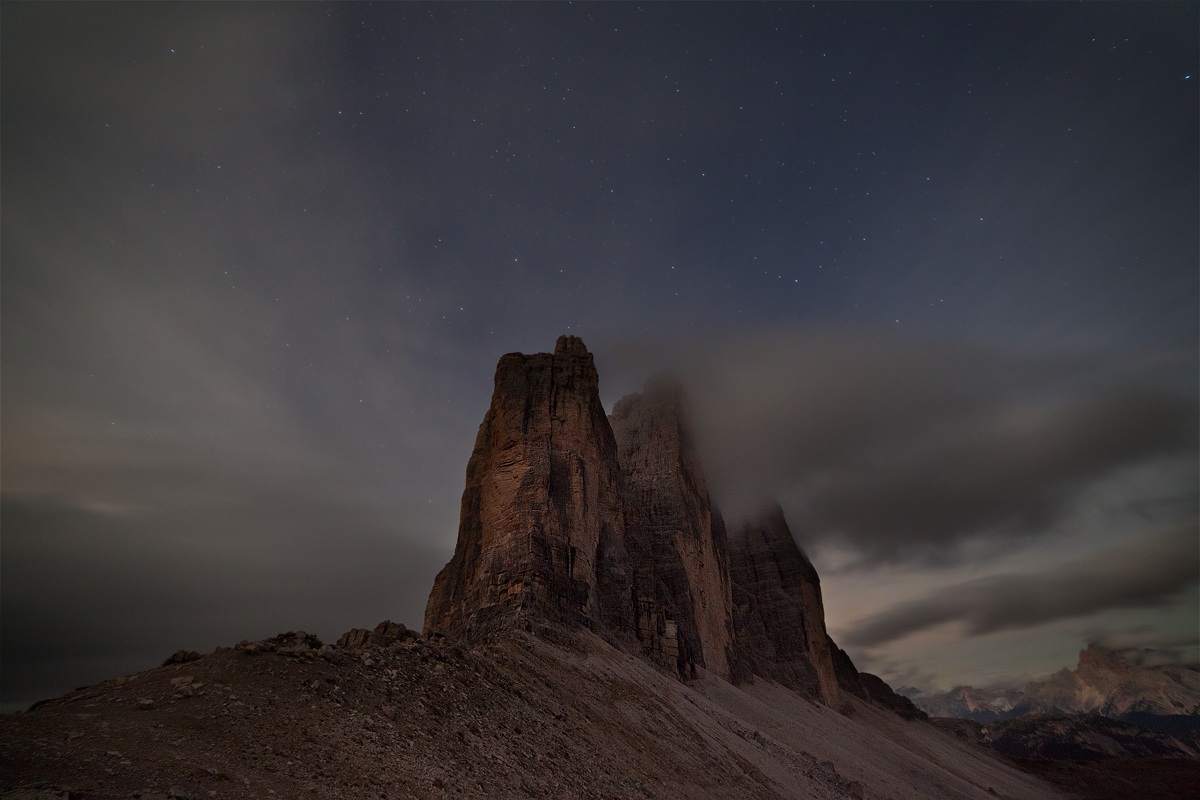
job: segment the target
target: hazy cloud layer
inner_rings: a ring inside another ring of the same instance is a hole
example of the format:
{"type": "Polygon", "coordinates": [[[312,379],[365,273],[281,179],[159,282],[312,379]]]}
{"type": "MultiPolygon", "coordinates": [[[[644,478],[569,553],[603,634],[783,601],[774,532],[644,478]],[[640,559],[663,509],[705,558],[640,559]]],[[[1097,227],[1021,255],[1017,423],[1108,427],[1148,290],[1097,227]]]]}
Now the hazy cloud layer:
{"type": "MultiPolygon", "coordinates": [[[[1171,378],[1191,368],[1170,359],[1142,359],[1117,368],[1067,353],[1038,356],[908,338],[812,331],[781,331],[683,347],[663,360],[688,375],[694,419],[715,490],[733,517],[763,494],[780,498],[798,535],[806,542],[834,541],[858,553],[862,565],[891,561],[952,562],[967,541],[1021,542],[1046,534],[1087,487],[1124,469],[1161,461],[1172,463],[1170,481],[1155,491],[1175,492],[1169,521],[1196,514],[1195,465],[1186,457],[1197,449],[1197,402],[1194,395],[1169,388],[1171,378]]],[[[650,369],[648,353],[614,353],[622,371],[650,369]]],[[[1123,498],[1129,504],[1162,502],[1161,494],[1123,498]]]]}
{"type": "MultiPolygon", "coordinates": [[[[430,580],[447,556],[428,536],[363,499],[320,495],[318,487],[284,486],[228,473],[159,477],[154,488],[159,505],[152,508],[73,503],[61,497],[3,495],[0,505],[4,535],[3,604],[5,703],[26,704],[61,688],[64,682],[94,681],[151,667],[179,648],[206,651],[244,638],[259,639],[285,630],[305,629],[329,640],[353,626],[370,626],[387,615],[397,619],[423,607],[430,580]]],[[[419,626],[420,617],[405,616],[402,621],[419,626]]]]}
{"type": "Polygon", "coordinates": [[[1193,524],[1125,544],[1078,560],[1039,571],[994,576],[948,587],[919,600],[906,602],[871,617],[844,636],[844,644],[854,647],[875,647],[942,624],[958,623],[969,636],[1037,625],[1114,609],[1149,608],[1174,604],[1180,591],[1200,581],[1200,567],[1197,563],[1196,528],[1193,524]]]}

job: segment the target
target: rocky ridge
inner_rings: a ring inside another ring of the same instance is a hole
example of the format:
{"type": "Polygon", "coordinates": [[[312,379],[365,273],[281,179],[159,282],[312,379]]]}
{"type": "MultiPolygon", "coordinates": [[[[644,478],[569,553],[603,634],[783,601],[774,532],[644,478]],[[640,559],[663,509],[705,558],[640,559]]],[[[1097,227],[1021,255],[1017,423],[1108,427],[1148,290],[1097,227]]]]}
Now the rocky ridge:
{"type": "Polygon", "coordinates": [[[1137,712],[1161,715],[1200,715],[1200,670],[1184,664],[1144,666],[1133,663],[1118,652],[1095,644],[1081,651],[1076,670],[1062,669],[1043,681],[1032,682],[1024,687],[1013,709],[1014,714],[1037,712],[1092,713],[1115,718],[1137,712]]]}
{"type": "Polygon", "coordinates": [[[818,579],[778,513],[738,531],[730,543],[691,453],[677,393],[651,390],[622,404],[611,425],[599,405],[595,367],[581,341],[564,336],[553,354],[504,356],[497,370],[496,389],[468,467],[457,550],[431,591],[423,634],[393,622],[349,630],[332,645],[299,631],[206,654],[179,650],[159,667],[78,690],[0,720],[0,795],[25,800],[68,797],[223,798],[497,797],[694,800],[870,799],[1062,798],[1054,788],[1005,766],[987,753],[887,711],[894,694],[878,679],[859,671],[825,634],[818,579]]]}
{"type": "Polygon", "coordinates": [[[491,402],[480,428],[468,468],[455,554],[436,579],[426,610],[425,632],[469,637],[545,624],[592,628],[618,642],[633,640],[643,656],[685,679],[697,678],[700,667],[726,680],[747,681],[757,676],[782,682],[810,699],[834,704],[843,690],[913,717],[922,714],[878,678],[861,673],[826,635],[818,575],[797,545],[778,507],[737,530],[731,542],[690,443],[680,387],[663,378],[649,381],[644,392],[620,399],[609,418],[602,411],[594,359],[579,338],[563,335],[552,354],[507,354],[498,363],[491,402]]]}
{"type": "Polygon", "coordinates": [[[1188,664],[1142,665],[1117,652],[1094,643],[1079,652],[1076,669],[1062,669],[1043,680],[1034,681],[1017,688],[978,689],[968,686],[957,687],[949,692],[911,695],[916,704],[931,715],[962,718],[982,722],[1034,713],[1063,714],[1092,714],[1121,719],[1132,715],[1169,716],[1200,716],[1200,669],[1188,664]]]}
{"type": "Polygon", "coordinates": [[[371,630],[355,629],[330,646],[301,631],[240,644],[83,688],[19,714],[0,716],[0,796],[20,800],[131,798],[185,800],[271,797],[328,800],[367,798],[539,798],[699,800],[987,800],[996,797],[1026,800],[1064,800],[1057,790],[923,724],[909,723],[853,697],[839,710],[801,700],[794,692],[765,681],[739,688],[706,672],[687,684],[581,628],[554,641],[517,630],[466,646],[446,638],[421,636],[390,622],[371,630]]]}

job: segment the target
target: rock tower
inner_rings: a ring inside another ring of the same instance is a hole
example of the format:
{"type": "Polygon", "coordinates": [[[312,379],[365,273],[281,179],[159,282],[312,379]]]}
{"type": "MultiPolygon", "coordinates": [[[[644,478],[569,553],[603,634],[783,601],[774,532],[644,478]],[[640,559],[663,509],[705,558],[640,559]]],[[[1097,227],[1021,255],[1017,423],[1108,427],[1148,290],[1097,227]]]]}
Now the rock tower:
{"type": "Polygon", "coordinates": [[[730,535],[711,497],[689,436],[681,390],[669,380],[650,381],[643,392],[619,400],[610,419],[603,411],[593,358],[579,338],[563,335],[552,353],[504,355],[496,368],[493,396],[468,463],[456,550],[435,581],[425,612],[424,629],[466,639],[515,627],[534,630],[545,624],[592,628],[637,646],[647,659],[687,680],[703,668],[735,683],[761,677],[781,683],[812,699],[832,704],[844,690],[890,707],[911,709],[879,679],[859,671],[826,634],[818,573],[797,545],[778,506],[730,535]]]}

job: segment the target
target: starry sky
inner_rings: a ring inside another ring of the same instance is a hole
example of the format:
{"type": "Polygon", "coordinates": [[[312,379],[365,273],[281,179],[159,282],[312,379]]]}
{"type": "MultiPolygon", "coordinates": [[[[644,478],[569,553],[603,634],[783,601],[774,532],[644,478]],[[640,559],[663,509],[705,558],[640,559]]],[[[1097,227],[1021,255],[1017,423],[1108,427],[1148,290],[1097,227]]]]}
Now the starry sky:
{"type": "Polygon", "coordinates": [[[326,638],[388,618],[419,628],[431,580],[453,551],[465,466],[503,353],[548,351],[562,333],[580,335],[595,355],[606,407],[666,366],[684,380],[715,497],[734,522],[773,496],[822,575],[829,630],[862,667],[897,685],[929,689],[1019,681],[1068,666],[1089,641],[1197,658],[1200,242],[1197,3],[41,4],[0,5],[0,310],[2,685],[5,710],[84,684],[153,666],[179,648],[203,650],[300,628],[326,638]]]}

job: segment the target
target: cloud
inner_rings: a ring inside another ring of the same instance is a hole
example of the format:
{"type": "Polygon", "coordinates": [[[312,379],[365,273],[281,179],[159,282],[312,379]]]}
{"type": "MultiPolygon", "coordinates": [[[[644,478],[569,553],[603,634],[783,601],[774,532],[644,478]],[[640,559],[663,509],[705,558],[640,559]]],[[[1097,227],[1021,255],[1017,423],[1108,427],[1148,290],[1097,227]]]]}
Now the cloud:
{"type": "MultiPolygon", "coordinates": [[[[1163,386],[1161,374],[1180,371],[1179,363],[1149,367],[1108,364],[1073,354],[1029,355],[906,337],[794,329],[663,347],[690,388],[693,420],[715,494],[730,517],[756,506],[760,496],[779,498],[798,536],[808,542],[835,542],[857,553],[859,567],[908,561],[947,563],[959,559],[964,543],[982,540],[1005,542],[1035,539],[1061,520],[1083,490],[1121,470],[1157,461],[1177,461],[1170,482],[1189,514],[1195,514],[1195,463],[1185,458],[1197,452],[1197,398],[1163,386]]],[[[611,357],[621,373],[648,368],[649,355],[617,349],[611,357]]],[[[1136,496],[1129,503],[1150,502],[1151,498],[1136,496]]]]}
{"type": "Polygon", "coordinates": [[[448,557],[391,509],[324,492],[316,485],[285,486],[232,469],[222,475],[178,474],[156,481],[153,494],[160,507],[135,510],[82,505],[60,496],[4,495],[0,502],[4,538],[3,583],[3,701],[6,707],[25,705],[67,687],[152,667],[179,648],[207,651],[243,638],[257,639],[300,627],[330,640],[352,627],[371,626],[386,616],[419,628],[430,578],[448,557]],[[199,497],[169,486],[177,481],[198,484],[199,497]]]}
{"type": "Polygon", "coordinates": [[[866,619],[843,635],[844,644],[855,647],[876,647],[944,624],[957,623],[971,636],[1030,627],[1117,609],[1142,609],[1168,606],[1176,602],[1178,593],[1200,580],[1200,568],[1197,564],[1197,528],[1194,522],[1044,570],[996,575],[947,587],[921,599],[903,603],[866,619]]]}

